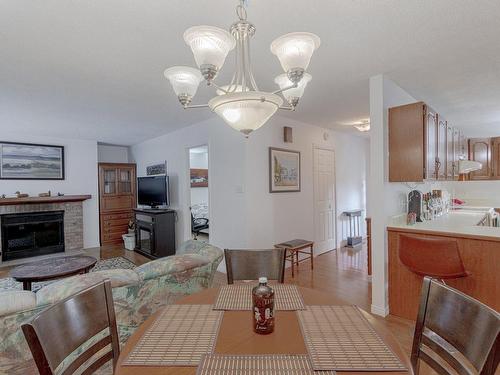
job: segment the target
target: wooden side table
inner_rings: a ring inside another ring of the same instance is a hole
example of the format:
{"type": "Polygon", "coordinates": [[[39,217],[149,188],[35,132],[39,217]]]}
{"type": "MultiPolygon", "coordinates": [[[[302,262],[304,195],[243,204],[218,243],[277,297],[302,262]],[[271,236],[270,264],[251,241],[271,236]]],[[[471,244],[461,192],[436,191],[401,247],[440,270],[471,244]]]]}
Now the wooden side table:
{"type": "Polygon", "coordinates": [[[275,244],[275,248],[285,248],[285,259],[291,262],[292,277],[294,277],[294,267],[299,265],[299,262],[310,259],[311,263],[311,270],[315,269],[314,268],[313,255],[313,248],[314,242],[312,241],[300,239],[295,239],[283,243],[275,244]],[[304,254],[309,255],[303,259],[299,259],[299,254],[304,254]]]}

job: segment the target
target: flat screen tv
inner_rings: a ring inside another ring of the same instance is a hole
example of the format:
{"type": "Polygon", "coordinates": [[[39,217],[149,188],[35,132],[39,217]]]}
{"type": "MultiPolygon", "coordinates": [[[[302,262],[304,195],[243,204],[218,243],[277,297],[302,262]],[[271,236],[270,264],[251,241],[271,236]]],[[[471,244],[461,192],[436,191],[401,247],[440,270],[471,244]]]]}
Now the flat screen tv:
{"type": "Polygon", "coordinates": [[[138,177],[138,203],[141,205],[145,205],[153,207],[162,206],[167,206],[170,204],[169,195],[169,183],[168,176],[153,176],[149,177],[138,177]]]}

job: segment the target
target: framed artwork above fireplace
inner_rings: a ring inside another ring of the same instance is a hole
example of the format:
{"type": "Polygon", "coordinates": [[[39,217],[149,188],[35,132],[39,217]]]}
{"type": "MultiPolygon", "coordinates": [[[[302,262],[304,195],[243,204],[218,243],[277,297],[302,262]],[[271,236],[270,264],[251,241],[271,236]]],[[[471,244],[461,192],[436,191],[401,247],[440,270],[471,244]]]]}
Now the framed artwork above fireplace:
{"type": "Polygon", "coordinates": [[[0,142],[0,179],[23,180],[64,180],[64,146],[47,145],[23,143],[5,142],[0,142]]]}

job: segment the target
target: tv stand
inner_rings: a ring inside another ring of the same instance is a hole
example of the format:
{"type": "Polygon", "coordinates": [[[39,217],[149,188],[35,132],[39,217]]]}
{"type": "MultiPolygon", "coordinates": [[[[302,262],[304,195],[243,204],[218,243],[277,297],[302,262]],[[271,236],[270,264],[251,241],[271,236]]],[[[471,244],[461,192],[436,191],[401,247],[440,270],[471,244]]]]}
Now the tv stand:
{"type": "Polygon", "coordinates": [[[173,209],[155,208],[148,209],[136,208],[134,212],[136,227],[135,233],[136,239],[136,246],[135,251],[149,258],[154,259],[172,255],[175,255],[175,229],[176,213],[173,209]]]}

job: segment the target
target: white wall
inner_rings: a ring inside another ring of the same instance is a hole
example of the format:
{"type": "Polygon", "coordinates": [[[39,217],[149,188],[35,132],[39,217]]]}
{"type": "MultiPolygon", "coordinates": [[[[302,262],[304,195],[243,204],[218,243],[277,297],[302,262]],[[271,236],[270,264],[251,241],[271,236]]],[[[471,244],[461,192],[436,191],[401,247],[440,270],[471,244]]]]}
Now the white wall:
{"type": "Polygon", "coordinates": [[[98,162],[117,163],[129,163],[129,147],[125,146],[108,145],[102,144],[98,144],[98,162]]]}
{"type": "Polygon", "coordinates": [[[35,197],[40,193],[50,190],[54,196],[59,192],[69,195],[88,194],[92,195],[92,199],[83,202],[84,238],[84,248],[99,246],[98,188],[97,155],[97,142],[93,141],[74,140],[50,137],[21,136],[2,132],[1,141],[61,145],[65,147],[65,180],[56,180],[0,180],[0,194],[13,195],[17,190],[35,197]]]}
{"type": "Polygon", "coordinates": [[[209,120],[136,145],[131,148],[132,157],[137,164],[139,176],[144,173],[146,165],[156,160],[166,160],[171,178],[172,207],[181,211],[177,225],[178,242],[190,238],[189,221],[189,177],[188,148],[204,144],[209,146],[209,167],[210,242],[223,248],[270,247],[275,243],[292,238],[314,238],[313,210],[312,162],[313,144],[335,150],[337,174],[337,214],[346,209],[365,208],[366,161],[369,145],[367,139],[333,131],[275,116],[263,127],[246,138],[226,125],[216,116],[209,120]],[[269,194],[268,146],[287,148],[301,152],[302,180],[301,193],[269,194]],[[294,144],[284,144],[282,138],[284,125],[293,127],[294,144]],[[329,139],[323,140],[326,132],[329,139]]]}
{"type": "MultiPolygon", "coordinates": [[[[190,168],[199,169],[208,169],[208,151],[206,152],[190,152],[190,168]]],[[[208,204],[209,194],[209,187],[192,187],[191,190],[191,205],[199,204],[203,203],[208,204]]]]}

